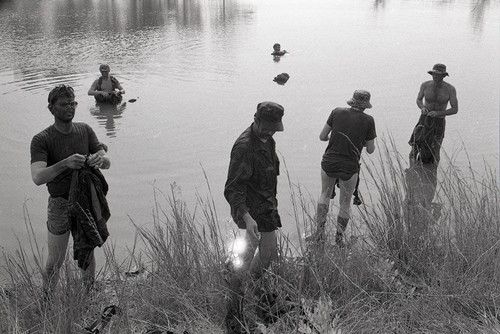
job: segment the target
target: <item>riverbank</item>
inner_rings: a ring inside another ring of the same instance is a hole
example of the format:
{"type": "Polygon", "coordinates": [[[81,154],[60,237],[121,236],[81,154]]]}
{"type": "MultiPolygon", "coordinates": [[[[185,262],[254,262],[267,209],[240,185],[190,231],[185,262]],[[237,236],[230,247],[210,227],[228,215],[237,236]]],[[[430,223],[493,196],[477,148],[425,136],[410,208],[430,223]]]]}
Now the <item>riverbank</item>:
{"type": "MultiPolygon", "coordinates": [[[[340,250],[329,239],[323,247],[308,247],[302,240],[295,246],[281,233],[279,260],[258,284],[265,289],[269,297],[266,302],[250,296],[245,308],[248,324],[258,324],[260,333],[489,333],[500,330],[498,299],[500,295],[500,264],[498,257],[500,242],[500,201],[496,171],[488,170],[479,178],[474,170],[457,170],[451,162],[448,169],[440,172],[440,189],[438,199],[442,205],[439,217],[423,210],[407,210],[403,165],[387,148],[380,148],[381,167],[364,165],[378,193],[376,203],[364,203],[354,224],[364,229],[350,229],[348,247],[340,250]]],[[[1,264],[11,281],[0,290],[0,333],[80,333],[93,324],[107,306],[114,305],[121,311],[111,317],[105,331],[113,333],[224,333],[223,324],[229,267],[226,261],[230,252],[218,224],[217,212],[212,201],[199,198],[198,213],[190,213],[172,190],[170,194],[157,193],[155,198],[154,227],[147,229],[137,226],[137,237],[146,247],[141,251],[133,244],[125,261],[119,261],[112,245],[105,245],[106,265],[99,274],[96,289],[87,295],[80,283],[78,270],[72,260],[67,260],[62,270],[58,290],[50,302],[43,301],[40,282],[42,259],[36,239],[12,256],[5,255],[1,264]]],[[[312,229],[313,205],[291,187],[296,225],[300,235],[312,229]]],[[[333,226],[335,216],[332,212],[328,226],[333,226]]]]}

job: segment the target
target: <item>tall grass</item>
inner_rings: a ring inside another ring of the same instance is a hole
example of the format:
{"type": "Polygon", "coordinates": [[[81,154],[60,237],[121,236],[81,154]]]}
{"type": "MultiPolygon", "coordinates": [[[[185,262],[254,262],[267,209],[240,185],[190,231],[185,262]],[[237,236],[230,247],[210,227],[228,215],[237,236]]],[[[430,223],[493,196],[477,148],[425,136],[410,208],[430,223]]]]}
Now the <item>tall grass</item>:
{"type": "MultiPolygon", "coordinates": [[[[500,265],[498,259],[500,228],[498,180],[494,170],[487,169],[480,175],[470,168],[460,171],[451,160],[447,169],[439,171],[439,186],[436,201],[442,203],[441,216],[433,215],[430,209],[410,205],[407,200],[408,187],[404,178],[406,164],[390,142],[379,149],[376,162],[364,161],[363,177],[371,191],[353,219],[348,247],[340,249],[328,241],[322,245],[293,244],[285,235],[280,235],[280,257],[260,281],[256,283],[277,300],[266,309],[272,317],[262,319],[262,305],[252,293],[247,295],[245,316],[258,325],[254,333],[493,333],[500,331],[497,303],[500,293],[500,265]]],[[[67,260],[61,271],[61,279],[53,299],[47,302],[42,299],[40,278],[43,260],[39,245],[33,235],[27,211],[25,216],[30,242],[29,248],[20,244],[16,254],[3,256],[2,268],[11,280],[0,291],[0,333],[79,333],[97,319],[104,307],[113,304],[120,307],[121,313],[113,317],[106,330],[111,333],[223,333],[228,276],[226,234],[222,231],[210,190],[208,200],[198,195],[198,204],[193,213],[189,212],[173,186],[167,194],[155,188],[153,200],[153,224],[147,228],[136,223],[137,244],[131,245],[126,260],[120,260],[114,245],[105,245],[106,264],[98,276],[98,288],[87,295],[79,277],[79,272],[72,260],[67,260]]],[[[289,183],[297,234],[301,235],[313,229],[314,201],[301,187],[289,183]]],[[[329,227],[333,226],[334,219],[329,216],[329,227]]]]}

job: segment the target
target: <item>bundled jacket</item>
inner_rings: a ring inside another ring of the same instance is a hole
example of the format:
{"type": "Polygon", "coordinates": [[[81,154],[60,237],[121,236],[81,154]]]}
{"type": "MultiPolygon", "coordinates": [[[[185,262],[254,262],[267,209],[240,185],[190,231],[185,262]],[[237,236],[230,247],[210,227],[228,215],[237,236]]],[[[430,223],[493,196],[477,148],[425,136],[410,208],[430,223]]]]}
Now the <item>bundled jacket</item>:
{"type": "Polygon", "coordinates": [[[439,158],[440,142],[444,136],[445,126],[445,118],[433,118],[422,114],[412,133],[409,143],[412,148],[411,156],[413,160],[421,162],[425,164],[431,164],[435,162],[439,162],[439,158]]]}
{"type": "Polygon", "coordinates": [[[73,171],[68,201],[68,212],[71,223],[71,231],[74,241],[73,245],[74,259],[78,261],[78,266],[84,270],[89,266],[93,249],[97,246],[102,246],[109,235],[106,223],[110,216],[110,213],[106,197],[108,189],[108,185],[102,173],[97,169],[86,166],[73,171]]]}

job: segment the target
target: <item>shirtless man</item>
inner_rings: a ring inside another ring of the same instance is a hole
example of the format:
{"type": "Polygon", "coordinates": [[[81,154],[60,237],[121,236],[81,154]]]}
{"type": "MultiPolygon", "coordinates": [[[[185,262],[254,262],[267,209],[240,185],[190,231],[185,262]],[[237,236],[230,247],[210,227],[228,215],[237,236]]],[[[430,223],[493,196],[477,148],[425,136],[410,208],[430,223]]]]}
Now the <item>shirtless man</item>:
{"type": "Polygon", "coordinates": [[[455,87],[443,80],[448,75],[445,64],[435,64],[432,70],[427,72],[432,75],[432,80],[422,83],[416,100],[417,105],[421,111],[421,115],[417,126],[412,134],[410,141],[412,148],[410,154],[410,168],[416,165],[423,167],[424,175],[428,180],[420,180],[428,184],[424,197],[425,203],[430,204],[434,196],[437,183],[437,168],[440,158],[440,150],[445,131],[445,116],[456,114],[458,111],[458,104],[455,87]],[[416,130],[418,126],[424,126],[428,131],[429,136],[425,142],[420,144],[415,141],[416,130]],[[450,108],[447,108],[449,102],[450,108]]]}
{"type": "Polygon", "coordinates": [[[417,98],[416,103],[421,110],[422,114],[432,117],[444,119],[445,116],[456,114],[458,111],[458,104],[455,87],[444,81],[444,78],[449,75],[446,71],[446,66],[442,64],[436,64],[431,71],[427,72],[432,75],[433,80],[422,83],[417,98]],[[451,108],[447,109],[448,101],[451,108]],[[425,97],[425,102],[423,101],[425,97]]]}

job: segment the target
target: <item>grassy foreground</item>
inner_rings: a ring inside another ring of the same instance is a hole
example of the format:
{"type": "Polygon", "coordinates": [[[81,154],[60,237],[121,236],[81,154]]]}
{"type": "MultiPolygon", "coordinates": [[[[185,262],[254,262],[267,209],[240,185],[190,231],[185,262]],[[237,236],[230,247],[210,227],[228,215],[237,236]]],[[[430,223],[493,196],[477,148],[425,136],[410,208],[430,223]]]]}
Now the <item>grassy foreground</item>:
{"type": "MultiPolygon", "coordinates": [[[[256,315],[257,303],[250,294],[246,307],[247,317],[258,323],[257,333],[338,333],[500,333],[500,308],[497,304],[500,297],[500,207],[498,183],[495,173],[487,169],[479,179],[473,170],[461,171],[453,167],[439,172],[438,201],[443,204],[439,217],[421,208],[408,215],[403,163],[387,147],[378,153],[383,165],[377,168],[367,162],[363,169],[363,176],[372,193],[372,199],[365,198],[348,231],[349,247],[340,250],[328,241],[323,247],[307,248],[303,241],[294,246],[285,235],[280,235],[280,258],[258,284],[276,297],[276,303],[282,312],[266,324],[256,315]]],[[[224,333],[223,323],[227,290],[228,267],[226,263],[228,251],[213,202],[200,198],[197,214],[189,214],[184,203],[176,198],[175,190],[167,196],[158,191],[155,195],[154,226],[149,229],[137,227],[137,240],[145,246],[132,245],[126,261],[118,261],[112,245],[105,245],[106,265],[99,274],[97,288],[88,295],[79,281],[79,272],[71,259],[62,267],[59,288],[52,301],[45,303],[41,297],[41,269],[43,265],[39,246],[31,234],[31,245],[18,250],[15,256],[4,255],[1,267],[10,276],[10,282],[0,289],[0,333],[85,333],[84,328],[92,325],[106,306],[117,305],[122,312],[112,317],[104,333],[224,333]]],[[[314,202],[302,195],[300,187],[290,186],[298,235],[311,232],[314,202]]],[[[332,231],[337,209],[331,209],[329,221],[332,231]]],[[[26,214],[28,232],[31,224],[26,214]]]]}

